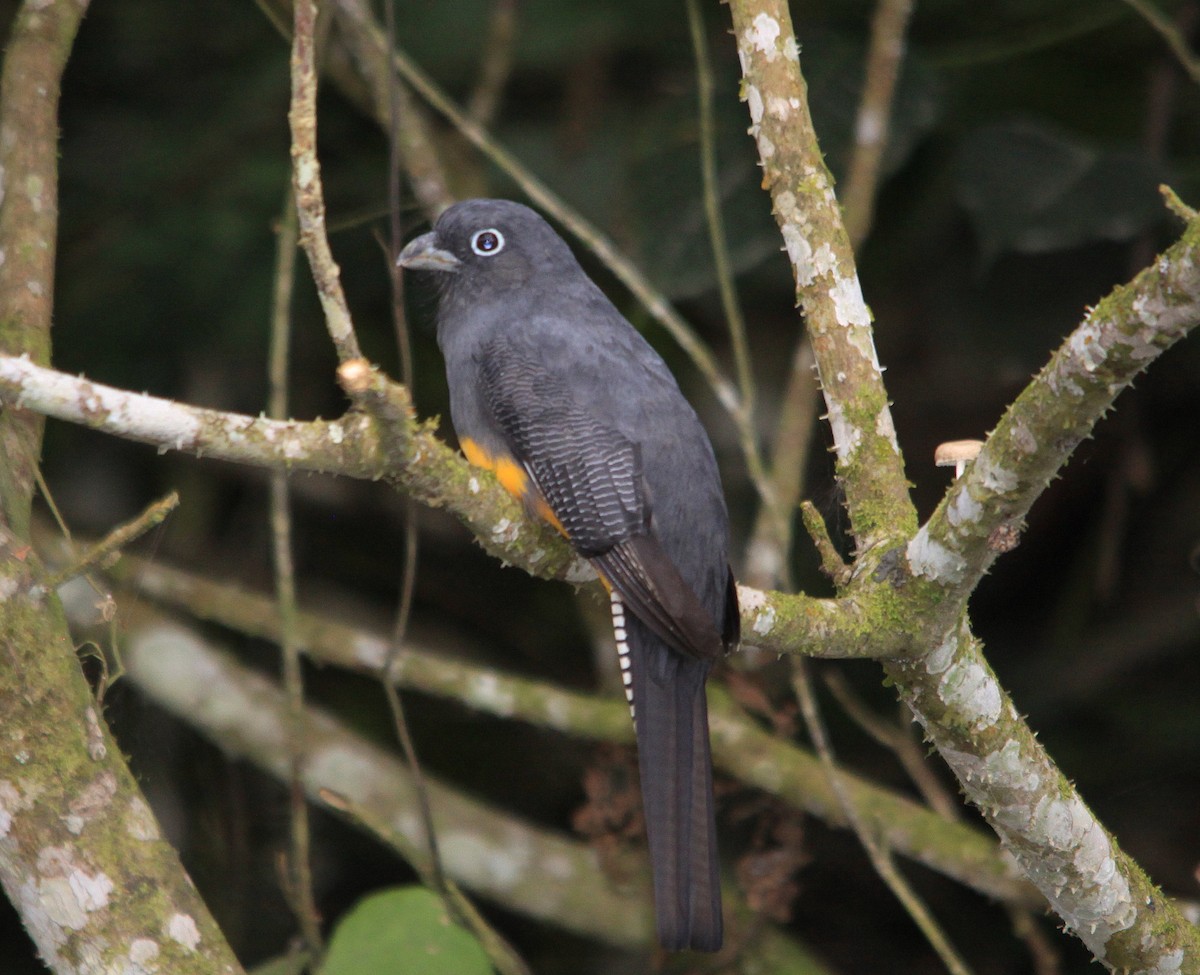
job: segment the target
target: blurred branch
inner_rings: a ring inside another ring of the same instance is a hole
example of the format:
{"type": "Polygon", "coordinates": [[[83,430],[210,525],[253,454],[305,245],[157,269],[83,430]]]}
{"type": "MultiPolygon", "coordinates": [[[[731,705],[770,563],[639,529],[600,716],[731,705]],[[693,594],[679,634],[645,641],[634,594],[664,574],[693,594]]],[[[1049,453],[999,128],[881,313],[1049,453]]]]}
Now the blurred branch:
{"type": "MultiPolygon", "coordinates": [[[[0,866],[0,883],[48,968],[57,973],[157,970],[189,975],[241,972],[240,966],[156,822],[107,726],[81,669],[58,601],[29,542],[30,515],[43,427],[40,417],[15,403],[0,412],[0,656],[0,866]]],[[[0,303],[3,310],[0,352],[44,362],[49,359],[58,215],[58,109],[62,72],[87,5],[86,0],[30,0],[15,12],[0,74],[0,169],[3,176],[0,209],[0,303]]]]}
{"type": "MultiPolygon", "coordinates": [[[[319,916],[314,898],[311,866],[309,818],[301,780],[307,745],[303,737],[304,690],[300,656],[295,637],[296,600],[294,563],[291,542],[291,511],[286,470],[277,469],[271,472],[269,506],[277,610],[280,621],[280,641],[289,730],[286,744],[289,754],[289,816],[290,850],[285,863],[285,897],[297,921],[307,953],[319,959],[322,949],[319,916]]],[[[290,355],[291,301],[295,276],[295,256],[298,240],[298,218],[291,189],[285,195],[278,233],[268,356],[269,399],[268,416],[282,420],[288,413],[288,367],[290,355]]]]}
{"type": "Polygon", "coordinates": [[[931,769],[924,751],[907,728],[879,717],[859,698],[840,672],[830,671],[823,674],[825,683],[845,713],[874,740],[893,754],[928,805],[945,819],[960,819],[960,803],[941,784],[931,769]]]}
{"type": "MultiPolygon", "coordinates": [[[[400,688],[458,701],[475,710],[596,741],[631,742],[633,733],[621,695],[603,697],[570,691],[542,682],[453,658],[453,648],[412,643],[398,662],[394,677],[400,688]]],[[[1030,886],[1016,880],[991,841],[973,828],[951,823],[905,798],[847,773],[841,773],[851,798],[871,828],[890,848],[989,895],[1006,901],[1035,906],[1043,903],[1030,886]]],[[[710,686],[710,722],[715,763],[725,773],[836,824],[845,824],[844,815],[820,764],[811,753],[764,730],[732,702],[728,694],[710,686]]],[[[112,572],[121,584],[160,604],[255,637],[279,641],[278,621],[267,598],[178,569],[128,556],[112,572]]],[[[385,638],[311,614],[299,614],[297,635],[302,648],[318,662],[378,676],[386,663],[389,643],[385,638]]]]}
{"type": "Polygon", "coordinates": [[[792,364],[779,406],[770,459],[770,473],[776,507],[786,518],[781,532],[777,527],[777,518],[764,504],[760,509],[746,550],[744,583],[760,588],[780,587],[792,592],[790,555],[792,550],[794,513],[803,490],[805,466],[816,424],[820,395],[813,371],[815,363],[810,342],[803,333],[797,339],[792,364]]]}
{"type": "Polygon", "coordinates": [[[738,299],[721,211],[716,152],[716,139],[713,100],[713,79],[705,33],[705,27],[698,0],[687,0],[686,5],[696,69],[700,139],[700,153],[705,211],[720,296],[730,335],[743,408],[747,414],[753,416],[755,411],[755,384],[745,322],[738,299]]]}
{"type": "Polygon", "coordinates": [[[467,116],[476,124],[487,128],[494,120],[504,87],[511,72],[516,38],[517,0],[492,0],[488,28],[477,82],[467,107],[467,116]]]}
{"type": "Polygon", "coordinates": [[[846,227],[852,247],[857,251],[868,234],[871,226],[883,159],[887,145],[896,88],[905,49],[905,38],[914,0],[877,0],[866,61],[866,72],[854,131],[855,141],[842,196],[846,227]]]}
{"type": "Polygon", "coordinates": [[[426,113],[407,86],[399,81],[386,56],[390,46],[385,32],[375,24],[375,30],[363,30],[357,13],[336,2],[332,8],[339,27],[337,41],[346,48],[360,75],[365,79],[370,96],[372,110],[379,125],[396,144],[417,203],[427,219],[432,220],[455,201],[450,175],[442,158],[443,154],[426,113]]]}
{"type": "MultiPolygon", "coordinates": [[[[429,794],[445,839],[443,851],[447,872],[465,886],[520,913],[617,946],[640,949],[650,941],[649,885],[644,876],[618,889],[601,871],[591,847],[528,823],[430,778],[429,794]]],[[[276,686],[177,625],[159,622],[139,627],[130,639],[127,654],[130,678],[152,699],[214,740],[226,753],[249,760],[278,779],[287,777],[286,702],[276,686]]],[[[411,777],[399,761],[323,712],[309,707],[305,713],[305,736],[312,746],[304,777],[309,797],[357,820],[407,859],[424,857],[420,828],[411,812],[415,799],[411,777]]],[[[791,940],[767,926],[748,934],[742,955],[757,971],[822,975],[826,971],[791,940]]]]}
{"type": "Polygon", "coordinates": [[[1194,83],[1200,84],[1200,60],[1189,46],[1187,40],[1176,24],[1153,4],[1147,0],[1122,0],[1132,9],[1161,37],[1181,67],[1194,83]]]}
{"type": "MultiPolygon", "coordinates": [[[[614,944],[637,945],[649,940],[648,885],[639,884],[633,896],[621,896],[600,876],[593,853],[587,846],[523,822],[428,777],[430,799],[446,839],[442,851],[447,872],[463,884],[518,911],[614,944]]],[[[125,654],[129,677],[154,701],[213,739],[227,754],[248,759],[283,782],[289,774],[287,705],[279,687],[177,624],[152,620],[132,628],[125,654]]],[[[303,713],[304,733],[310,749],[302,780],[309,799],[322,803],[321,790],[330,790],[391,834],[391,844],[407,859],[423,862],[427,855],[418,818],[412,815],[416,800],[410,773],[394,755],[347,729],[332,717],[310,706],[303,713]]]]}

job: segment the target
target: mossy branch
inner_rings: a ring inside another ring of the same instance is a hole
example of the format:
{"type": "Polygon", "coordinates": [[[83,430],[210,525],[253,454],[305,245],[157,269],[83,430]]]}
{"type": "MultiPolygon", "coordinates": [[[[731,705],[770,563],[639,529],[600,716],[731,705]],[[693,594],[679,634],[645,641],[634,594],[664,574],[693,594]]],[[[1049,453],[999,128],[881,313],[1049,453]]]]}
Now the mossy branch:
{"type": "MultiPolygon", "coordinates": [[[[151,970],[192,975],[241,972],[239,964],[157,824],[104,720],[80,667],[59,602],[29,541],[30,513],[41,443],[42,419],[36,412],[11,403],[0,415],[0,658],[0,883],[47,966],[56,973],[151,970]]],[[[61,75],[87,4],[84,0],[43,0],[22,4],[13,22],[0,80],[0,162],[4,185],[0,200],[0,351],[45,362],[49,358],[57,226],[58,107],[61,75]]]]}
{"type": "Polygon", "coordinates": [[[849,240],[833,190],[833,182],[818,147],[787,4],[782,0],[731,0],[730,9],[744,79],[742,89],[763,168],[763,178],[793,271],[798,304],[802,308],[816,361],[836,449],[837,473],[844,489],[854,538],[860,554],[875,549],[886,539],[906,536],[916,529],[916,514],[908,498],[902,461],[871,328],[872,315],[863,297],[849,240]]]}

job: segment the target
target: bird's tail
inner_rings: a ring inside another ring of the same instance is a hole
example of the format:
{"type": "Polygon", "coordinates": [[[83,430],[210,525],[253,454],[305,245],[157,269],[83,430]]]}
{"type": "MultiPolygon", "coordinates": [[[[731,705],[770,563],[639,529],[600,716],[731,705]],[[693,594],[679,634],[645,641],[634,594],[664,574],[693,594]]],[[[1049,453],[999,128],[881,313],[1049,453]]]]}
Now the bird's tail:
{"type": "Polygon", "coordinates": [[[722,941],[722,918],[711,761],[704,683],[712,664],[674,651],[635,617],[629,616],[627,622],[641,783],[652,869],[659,942],[668,950],[692,949],[716,952],[722,941]]]}

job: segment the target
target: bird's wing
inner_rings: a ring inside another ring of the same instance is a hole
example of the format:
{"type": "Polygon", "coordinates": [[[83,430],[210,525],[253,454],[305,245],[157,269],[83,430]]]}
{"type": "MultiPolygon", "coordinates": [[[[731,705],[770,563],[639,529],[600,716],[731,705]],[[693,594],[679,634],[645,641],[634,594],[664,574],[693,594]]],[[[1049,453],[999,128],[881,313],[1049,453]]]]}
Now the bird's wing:
{"type": "Polygon", "coordinates": [[[635,615],[672,647],[691,656],[709,660],[720,656],[724,647],[712,613],[705,608],[650,530],[651,511],[643,476],[640,446],[580,406],[564,380],[547,369],[537,357],[505,340],[489,342],[478,357],[478,374],[483,400],[518,461],[522,463],[577,552],[593,562],[635,615]]]}

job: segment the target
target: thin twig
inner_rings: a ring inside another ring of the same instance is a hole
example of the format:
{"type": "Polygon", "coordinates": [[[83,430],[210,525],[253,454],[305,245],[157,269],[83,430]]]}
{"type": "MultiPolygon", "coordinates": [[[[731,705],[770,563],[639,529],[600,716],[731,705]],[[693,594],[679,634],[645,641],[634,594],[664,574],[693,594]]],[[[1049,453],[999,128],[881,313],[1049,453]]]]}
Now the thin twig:
{"type": "Polygon", "coordinates": [[[793,684],[809,734],[843,812],[867,853],[876,871],[916,924],[952,975],[970,975],[970,971],[934,918],[897,869],[890,851],[870,832],[842,782],[830,741],[817,705],[806,663],[801,657],[792,662],[793,684]]]}
{"type": "MultiPolygon", "coordinates": [[[[381,682],[401,747],[412,775],[428,860],[426,881],[452,908],[454,900],[444,870],[425,779],[395,680],[396,669],[400,661],[411,615],[419,548],[416,520],[416,501],[406,494],[403,513],[404,547],[399,600],[390,644],[382,671],[381,682]]],[[[392,292],[392,316],[400,362],[401,382],[412,395],[414,376],[410,336],[404,311],[403,274],[394,261],[402,244],[400,185],[399,180],[401,156],[399,141],[402,109],[399,80],[389,70],[388,80],[390,128],[389,133],[389,243],[385,250],[392,292]]],[[[385,6],[386,29],[390,46],[394,46],[395,28],[393,3],[387,2],[385,6]]]]}
{"type": "Polygon", "coordinates": [[[1126,4],[1145,20],[1150,27],[1158,33],[1178,62],[1180,66],[1194,83],[1200,84],[1200,60],[1190,48],[1185,37],[1175,22],[1147,0],[1123,0],[1126,4]]]}
{"type": "Polygon", "coordinates": [[[855,126],[855,143],[842,197],[846,229],[852,246],[857,250],[868,234],[873,220],[874,204],[879,184],[883,157],[887,145],[896,88],[905,48],[905,38],[914,0],[879,0],[872,23],[864,83],[855,126]]]}
{"type": "MultiPolygon", "coordinates": [[[[319,916],[316,907],[311,870],[310,825],[304,790],[304,766],[306,762],[303,679],[296,623],[297,611],[294,563],[291,544],[291,512],[286,470],[276,470],[271,473],[269,508],[277,609],[280,621],[283,683],[287,702],[288,734],[287,733],[290,847],[283,869],[286,899],[295,916],[308,951],[319,958],[322,948],[319,916]]],[[[290,349],[291,301],[295,277],[295,256],[298,234],[298,219],[291,189],[285,195],[279,226],[270,326],[268,415],[276,420],[285,418],[288,411],[288,368],[290,349]]]]}
{"type": "Polygon", "coordinates": [[[1170,187],[1164,184],[1159,186],[1159,191],[1168,209],[1184,222],[1190,222],[1197,217],[1197,211],[1183,202],[1176,192],[1170,187]]]}
{"type": "Polygon", "coordinates": [[[365,805],[354,801],[346,795],[327,788],[319,788],[319,798],[330,807],[346,816],[385,844],[397,848],[417,872],[426,886],[435,889],[443,896],[446,906],[477,939],[484,948],[496,970],[503,975],[530,975],[530,969],[508,941],[504,939],[477,909],[458,883],[444,875],[442,866],[428,857],[428,851],[408,843],[392,822],[387,821],[365,805]]]}
{"type": "Polygon", "coordinates": [[[292,101],[289,114],[292,137],[293,183],[299,220],[299,240],[306,253],[325,317],[326,325],[340,360],[344,362],[362,357],[340,281],[340,271],[332,256],[325,230],[325,205],[316,148],[316,107],[317,77],[315,61],[315,34],[316,12],[314,0],[296,0],[294,5],[293,42],[291,62],[292,101]]]}
{"type": "Polygon", "coordinates": [[[467,116],[480,126],[488,126],[494,120],[505,84],[512,70],[516,33],[517,0],[493,0],[479,71],[479,78],[468,103],[467,116]]]}
{"type": "Polygon", "coordinates": [[[728,252],[727,240],[720,205],[717,169],[713,91],[714,85],[706,40],[704,23],[697,0],[687,0],[686,4],[697,78],[700,149],[704,203],[720,297],[730,334],[743,410],[753,417],[756,391],[747,337],[746,323],[740,307],[728,252]]]}
{"type": "Polygon", "coordinates": [[[824,682],[847,715],[878,743],[893,753],[928,804],[943,817],[953,820],[961,819],[961,805],[934,775],[908,728],[886,721],[873,712],[852,689],[841,673],[835,670],[829,670],[823,673],[824,682]]]}

